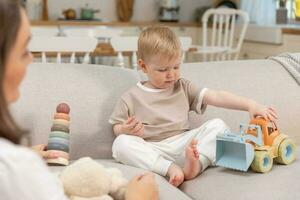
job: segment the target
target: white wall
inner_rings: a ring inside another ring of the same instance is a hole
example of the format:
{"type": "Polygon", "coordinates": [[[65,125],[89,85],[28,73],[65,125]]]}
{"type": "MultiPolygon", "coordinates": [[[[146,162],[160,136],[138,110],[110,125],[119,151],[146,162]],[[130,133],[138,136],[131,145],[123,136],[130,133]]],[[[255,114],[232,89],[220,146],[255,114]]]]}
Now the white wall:
{"type": "MultiPolygon", "coordinates": [[[[94,16],[100,18],[104,21],[117,21],[116,6],[116,0],[48,0],[49,18],[52,19],[56,19],[61,16],[62,10],[70,8],[74,8],[77,12],[77,16],[80,17],[80,8],[85,6],[87,2],[90,8],[99,9],[102,11],[94,16]]],[[[157,20],[158,16],[159,0],[135,0],[134,11],[133,18],[132,16],[132,21],[150,21],[157,20]]],[[[180,21],[192,21],[193,19],[194,10],[198,7],[204,6],[211,5],[212,0],[179,0],[180,8],[180,21]]],[[[26,0],[29,2],[38,1],[42,1],[40,0],[26,0]]]]}

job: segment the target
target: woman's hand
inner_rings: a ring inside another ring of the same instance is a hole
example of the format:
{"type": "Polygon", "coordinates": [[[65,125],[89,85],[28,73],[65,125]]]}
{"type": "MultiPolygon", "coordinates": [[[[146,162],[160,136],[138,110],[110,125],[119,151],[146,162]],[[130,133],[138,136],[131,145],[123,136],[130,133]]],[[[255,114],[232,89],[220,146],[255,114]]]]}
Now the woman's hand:
{"type": "Polygon", "coordinates": [[[31,148],[31,149],[38,153],[42,158],[47,159],[52,159],[57,158],[60,156],[57,153],[48,151],[46,149],[47,146],[44,144],[38,144],[40,145],[36,145],[32,147],[31,148]]]}
{"type": "Polygon", "coordinates": [[[125,198],[127,200],[158,200],[158,189],[157,185],[155,181],[155,178],[153,173],[148,173],[141,175],[137,176],[130,181],[127,187],[125,198]]]}

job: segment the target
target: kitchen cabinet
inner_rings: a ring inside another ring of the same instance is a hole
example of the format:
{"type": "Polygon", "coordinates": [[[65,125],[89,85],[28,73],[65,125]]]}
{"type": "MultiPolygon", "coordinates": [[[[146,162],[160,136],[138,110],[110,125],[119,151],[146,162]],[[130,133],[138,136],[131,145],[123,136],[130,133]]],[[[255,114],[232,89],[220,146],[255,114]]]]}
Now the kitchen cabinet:
{"type": "Polygon", "coordinates": [[[191,37],[192,39],[192,44],[199,44],[200,37],[199,33],[200,29],[199,27],[170,27],[176,34],[176,35],[180,37],[180,36],[184,36],[191,37]]]}
{"type": "Polygon", "coordinates": [[[143,29],[143,27],[141,26],[117,26],[114,28],[122,29],[123,33],[122,31],[122,36],[138,36],[141,32],[143,29]]]}
{"type": "MultiPolygon", "coordinates": [[[[176,33],[176,35],[180,37],[181,36],[191,37],[192,39],[192,44],[199,44],[199,37],[200,39],[199,30],[200,30],[199,27],[183,27],[185,26],[178,27],[174,26],[170,26],[170,29],[176,33]]],[[[143,30],[148,26],[146,25],[142,25],[138,26],[116,26],[116,28],[121,28],[123,31],[122,35],[125,36],[138,36],[141,32],[143,30]]]]}
{"type": "Polygon", "coordinates": [[[282,40],[282,44],[276,44],[260,43],[245,41],[242,47],[240,54],[240,59],[262,59],[266,58],[270,56],[274,56],[285,52],[300,52],[300,35],[288,34],[283,34],[282,40]]]}
{"type": "MultiPolygon", "coordinates": [[[[32,21],[32,26],[39,27],[56,27],[60,26],[61,28],[66,27],[90,27],[103,26],[117,28],[121,28],[123,31],[122,35],[127,36],[138,36],[142,30],[151,25],[164,25],[169,27],[179,36],[188,36],[192,38],[192,45],[202,45],[202,30],[200,24],[195,22],[164,23],[156,22],[105,22],[89,21],[85,22],[79,21],[32,21]]],[[[260,59],[265,58],[269,56],[273,56],[285,52],[300,52],[300,28],[292,28],[282,27],[282,42],[278,44],[274,44],[261,42],[245,41],[242,46],[239,59],[260,59]]],[[[187,59],[190,62],[201,61],[202,56],[190,53],[187,59]]],[[[254,30],[254,34],[264,34],[254,30]]]]}
{"type": "Polygon", "coordinates": [[[193,44],[199,44],[199,29],[200,25],[198,23],[194,22],[187,22],[171,23],[149,22],[104,22],[88,21],[84,22],[80,21],[69,21],[63,20],[65,21],[32,21],[31,24],[33,26],[60,26],[61,28],[68,27],[68,28],[75,27],[79,28],[80,27],[89,27],[104,26],[111,27],[120,28],[124,31],[122,35],[127,36],[138,36],[142,30],[146,28],[147,26],[156,25],[162,25],[170,27],[178,36],[189,36],[192,38],[193,44]]]}

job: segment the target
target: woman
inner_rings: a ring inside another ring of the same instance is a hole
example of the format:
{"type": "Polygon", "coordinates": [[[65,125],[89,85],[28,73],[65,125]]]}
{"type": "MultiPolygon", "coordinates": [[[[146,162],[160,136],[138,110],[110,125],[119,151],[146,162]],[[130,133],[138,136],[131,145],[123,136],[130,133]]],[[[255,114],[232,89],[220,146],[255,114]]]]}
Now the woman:
{"type": "MultiPolygon", "coordinates": [[[[67,198],[64,194],[63,188],[56,177],[52,175],[40,156],[28,148],[20,146],[20,142],[24,134],[15,124],[8,110],[8,105],[19,98],[19,86],[26,72],[26,67],[32,62],[32,56],[26,48],[30,39],[30,27],[28,19],[23,8],[20,4],[18,0],[0,0],[0,81],[1,85],[0,90],[0,180],[0,189],[1,199],[10,200],[21,199],[26,200],[39,199],[37,200],[56,199],[62,200],[67,198]]],[[[142,199],[158,199],[157,192],[157,188],[154,181],[154,176],[151,174],[145,174],[135,178],[129,183],[125,198],[129,200],[142,199]]],[[[39,145],[34,148],[44,157],[54,157],[57,155],[51,155],[46,152],[43,145],[39,145]]]]}

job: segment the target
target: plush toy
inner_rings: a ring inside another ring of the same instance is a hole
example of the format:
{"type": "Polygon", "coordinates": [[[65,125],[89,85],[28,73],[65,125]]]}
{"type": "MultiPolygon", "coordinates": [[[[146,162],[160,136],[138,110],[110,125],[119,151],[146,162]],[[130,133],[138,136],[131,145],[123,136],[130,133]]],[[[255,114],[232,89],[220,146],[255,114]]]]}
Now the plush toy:
{"type": "Polygon", "coordinates": [[[71,200],[125,200],[125,195],[126,187],[128,182],[123,176],[120,170],[113,168],[105,168],[100,164],[88,157],[85,157],[78,160],[64,169],[60,175],[61,180],[66,194],[71,200]]]}

